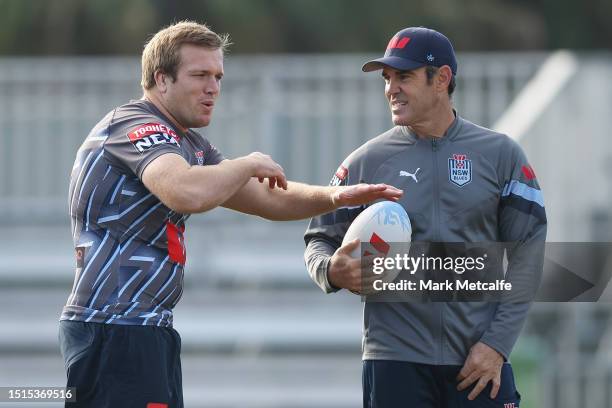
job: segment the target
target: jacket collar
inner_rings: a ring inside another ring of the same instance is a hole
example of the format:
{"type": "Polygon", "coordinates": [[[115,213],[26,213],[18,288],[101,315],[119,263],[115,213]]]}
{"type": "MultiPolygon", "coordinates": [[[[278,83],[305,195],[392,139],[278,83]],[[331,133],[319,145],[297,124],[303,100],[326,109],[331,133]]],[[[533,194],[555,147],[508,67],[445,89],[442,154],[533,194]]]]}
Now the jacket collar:
{"type": "Polygon", "coordinates": [[[404,136],[412,143],[416,143],[419,139],[428,141],[429,142],[434,139],[438,139],[438,144],[442,144],[449,140],[451,141],[455,139],[460,132],[462,126],[463,120],[457,113],[454,108],[453,111],[455,118],[443,136],[439,138],[427,137],[421,138],[414,133],[409,127],[405,126],[400,126],[401,131],[404,136]]]}

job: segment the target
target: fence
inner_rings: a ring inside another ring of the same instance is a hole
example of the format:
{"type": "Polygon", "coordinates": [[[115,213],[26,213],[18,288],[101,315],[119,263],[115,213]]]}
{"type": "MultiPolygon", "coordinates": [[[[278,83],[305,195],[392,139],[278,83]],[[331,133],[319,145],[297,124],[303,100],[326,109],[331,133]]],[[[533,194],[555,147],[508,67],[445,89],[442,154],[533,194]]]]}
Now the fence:
{"type": "MultiPolygon", "coordinates": [[[[191,251],[186,296],[177,309],[177,326],[184,336],[186,398],[191,406],[263,406],[294,407],[309,406],[347,407],[359,404],[359,351],[360,305],[356,297],[324,297],[309,282],[301,262],[303,224],[213,225],[224,213],[204,217],[206,226],[190,229],[189,247],[191,251]],[[219,374],[215,369],[218,365],[228,368],[219,374]],[[264,257],[272,246],[275,256],[264,257]]],[[[66,189],[76,149],[91,127],[112,107],[140,96],[138,60],[130,58],[82,58],[74,59],[0,58],[0,224],[19,223],[2,231],[7,238],[0,249],[0,310],[19,310],[5,318],[8,329],[0,333],[0,384],[60,384],[63,373],[56,347],[56,319],[73,277],[71,243],[66,225],[66,189]],[[34,225],[42,222],[56,224],[44,228],[34,225]],[[30,248],[37,248],[37,256],[30,256],[30,248]]],[[[354,147],[391,126],[380,75],[362,73],[359,66],[371,56],[229,56],[226,60],[226,74],[213,122],[203,133],[230,158],[256,150],[268,152],[283,165],[291,179],[325,184],[339,163],[354,147]]],[[[611,309],[607,304],[544,304],[535,304],[513,358],[527,360],[518,379],[525,396],[523,406],[568,408],[612,406],[611,309]],[[539,366],[529,372],[529,364],[539,366]]],[[[461,116],[490,127],[545,60],[545,54],[492,54],[460,54],[458,87],[453,99],[461,116]]],[[[582,101],[582,89],[610,62],[601,60],[573,82],[534,127],[538,137],[521,141],[541,157],[578,155],[581,167],[594,166],[588,175],[597,178],[598,193],[572,198],[572,202],[604,201],[606,173],[597,170],[608,151],[603,121],[589,130],[597,130],[596,144],[566,143],[594,117],[574,115],[572,125],[560,120],[576,110],[568,101],[582,101]]],[[[552,178],[560,167],[541,164],[538,173],[543,182],[552,220],[568,209],[567,194],[586,177],[583,170],[569,189],[552,178]]],[[[589,237],[594,226],[583,221],[565,223],[572,236],[589,237]]],[[[610,89],[598,83],[588,93],[599,102],[610,89]]],[[[610,106],[596,101],[598,117],[610,106]]],[[[590,214],[590,207],[581,203],[580,217],[590,214]]]]}
{"type": "MultiPolygon", "coordinates": [[[[383,82],[378,73],[363,74],[359,67],[372,55],[230,56],[226,58],[222,94],[211,126],[202,132],[230,158],[257,150],[269,153],[283,165],[291,179],[326,184],[341,160],[357,146],[391,126],[388,108],[383,95],[383,82]]],[[[92,126],[111,108],[141,96],[139,60],[135,58],[89,58],[0,58],[0,147],[0,222],[65,222],[68,179],[77,148],[92,126]]],[[[493,123],[545,58],[544,54],[488,54],[461,54],[455,104],[461,115],[485,126],[493,123]]]]}

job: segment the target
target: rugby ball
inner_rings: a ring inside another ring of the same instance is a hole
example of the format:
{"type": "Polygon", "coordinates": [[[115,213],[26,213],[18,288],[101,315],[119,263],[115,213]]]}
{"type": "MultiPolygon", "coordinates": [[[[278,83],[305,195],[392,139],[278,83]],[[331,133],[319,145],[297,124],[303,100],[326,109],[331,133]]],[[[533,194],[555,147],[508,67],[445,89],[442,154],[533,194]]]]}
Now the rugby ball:
{"type": "MultiPolygon", "coordinates": [[[[389,201],[383,201],[374,204],[368,207],[358,215],[349,227],[343,239],[343,245],[357,238],[363,243],[370,243],[372,247],[370,252],[377,251],[371,255],[385,256],[390,257],[399,252],[408,252],[412,231],[411,224],[407,213],[401,205],[395,202],[389,201]]],[[[369,253],[361,254],[362,245],[356,249],[350,255],[355,258],[365,255],[370,255],[369,253]]]]}

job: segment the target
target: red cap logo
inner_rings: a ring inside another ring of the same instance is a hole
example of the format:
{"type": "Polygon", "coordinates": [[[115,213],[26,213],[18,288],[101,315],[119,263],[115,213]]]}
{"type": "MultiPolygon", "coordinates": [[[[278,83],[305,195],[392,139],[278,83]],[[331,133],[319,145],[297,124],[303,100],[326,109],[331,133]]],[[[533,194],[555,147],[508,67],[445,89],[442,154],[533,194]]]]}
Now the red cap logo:
{"type": "Polygon", "coordinates": [[[400,39],[400,37],[396,36],[394,36],[389,42],[387,46],[387,50],[392,49],[401,49],[405,48],[408,43],[410,42],[411,38],[409,37],[404,37],[400,39]]]}

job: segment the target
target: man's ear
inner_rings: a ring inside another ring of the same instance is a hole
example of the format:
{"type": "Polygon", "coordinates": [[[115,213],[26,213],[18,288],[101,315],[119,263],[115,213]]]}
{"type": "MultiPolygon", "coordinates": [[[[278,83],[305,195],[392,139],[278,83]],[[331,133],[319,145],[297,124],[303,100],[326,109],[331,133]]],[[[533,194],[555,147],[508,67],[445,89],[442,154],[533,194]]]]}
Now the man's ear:
{"type": "Polygon", "coordinates": [[[436,80],[436,90],[440,92],[447,92],[447,90],[452,78],[452,72],[451,68],[447,65],[442,65],[438,70],[438,74],[436,80]]]}
{"type": "Polygon", "coordinates": [[[162,71],[158,69],[158,70],[155,71],[154,76],[155,82],[158,89],[161,93],[165,93],[167,89],[167,84],[168,76],[162,71]]]}

